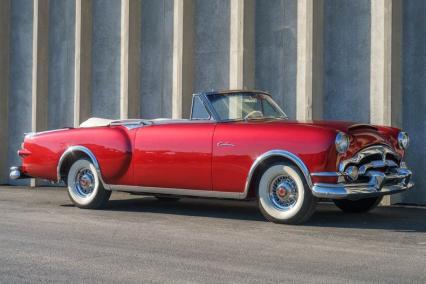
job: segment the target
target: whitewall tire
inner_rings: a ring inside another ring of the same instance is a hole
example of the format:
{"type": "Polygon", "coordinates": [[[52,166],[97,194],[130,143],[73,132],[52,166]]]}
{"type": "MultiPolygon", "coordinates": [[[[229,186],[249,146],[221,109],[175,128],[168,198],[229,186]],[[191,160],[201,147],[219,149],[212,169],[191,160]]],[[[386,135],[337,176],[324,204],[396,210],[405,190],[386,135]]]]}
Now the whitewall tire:
{"type": "Polygon", "coordinates": [[[308,220],[315,210],[317,200],[312,194],[301,171],[295,166],[289,163],[282,162],[273,164],[264,171],[259,182],[257,195],[259,208],[266,219],[273,222],[291,224],[299,224],[308,220]]]}
{"type": "Polygon", "coordinates": [[[79,208],[96,209],[103,207],[108,201],[112,191],[105,190],[94,165],[89,161],[85,159],[81,159],[76,161],[70,168],[67,179],[68,190],[68,194],[72,202],[79,208]]]}

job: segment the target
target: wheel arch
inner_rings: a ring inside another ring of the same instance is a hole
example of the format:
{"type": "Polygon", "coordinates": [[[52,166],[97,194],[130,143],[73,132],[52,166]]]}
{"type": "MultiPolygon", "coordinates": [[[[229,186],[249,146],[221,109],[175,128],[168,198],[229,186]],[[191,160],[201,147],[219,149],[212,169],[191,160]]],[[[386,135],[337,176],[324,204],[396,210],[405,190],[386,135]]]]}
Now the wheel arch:
{"type": "Polygon", "coordinates": [[[100,180],[104,187],[107,187],[103,180],[100,167],[96,157],[91,150],[84,146],[78,145],[74,145],[76,146],[71,146],[67,148],[61,156],[58,163],[57,168],[57,181],[59,182],[64,179],[73,163],[78,160],[84,158],[88,158],[93,164],[96,169],[98,175],[100,180]]]}
{"type": "Polygon", "coordinates": [[[308,185],[311,190],[313,185],[311,179],[309,170],[303,161],[296,155],[288,151],[282,150],[271,150],[260,155],[253,163],[250,169],[246,180],[244,193],[245,197],[249,197],[254,193],[255,187],[260,178],[260,175],[267,165],[277,161],[284,161],[289,162],[293,164],[298,167],[303,174],[308,185]]]}

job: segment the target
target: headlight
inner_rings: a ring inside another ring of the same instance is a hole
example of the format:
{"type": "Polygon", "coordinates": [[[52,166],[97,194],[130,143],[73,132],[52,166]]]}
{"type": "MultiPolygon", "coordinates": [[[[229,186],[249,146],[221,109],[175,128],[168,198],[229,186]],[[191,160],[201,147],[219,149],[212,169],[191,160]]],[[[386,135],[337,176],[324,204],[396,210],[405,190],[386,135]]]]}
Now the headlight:
{"type": "Polygon", "coordinates": [[[348,150],[350,142],[349,136],[346,134],[342,132],[339,132],[336,137],[335,141],[336,149],[339,153],[344,153],[348,150]]]}
{"type": "Polygon", "coordinates": [[[409,137],[407,133],[405,132],[399,132],[398,137],[398,144],[400,148],[404,150],[408,148],[409,144],[409,137]]]}

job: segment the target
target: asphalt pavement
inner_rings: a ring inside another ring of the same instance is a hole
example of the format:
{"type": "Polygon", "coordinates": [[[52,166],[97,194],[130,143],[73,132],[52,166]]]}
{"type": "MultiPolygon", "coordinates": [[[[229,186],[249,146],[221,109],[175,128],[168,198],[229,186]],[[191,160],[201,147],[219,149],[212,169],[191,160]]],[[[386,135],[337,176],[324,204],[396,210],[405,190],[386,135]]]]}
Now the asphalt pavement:
{"type": "Polygon", "coordinates": [[[0,283],[52,282],[123,283],[252,283],[314,282],[331,283],[353,282],[426,283],[426,208],[404,207],[381,207],[368,214],[344,214],[330,204],[321,204],[309,223],[297,226],[279,225],[265,221],[253,202],[194,199],[187,198],[174,202],[160,201],[154,198],[114,192],[106,210],[81,210],[72,205],[64,188],[48,188],[0,187],[0,283]]]}

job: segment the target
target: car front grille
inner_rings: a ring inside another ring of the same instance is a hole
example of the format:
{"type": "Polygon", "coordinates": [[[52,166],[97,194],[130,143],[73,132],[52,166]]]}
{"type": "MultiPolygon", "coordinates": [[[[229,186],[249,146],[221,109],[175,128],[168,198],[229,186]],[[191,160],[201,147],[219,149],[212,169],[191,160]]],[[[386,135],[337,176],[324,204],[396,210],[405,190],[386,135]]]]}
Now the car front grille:
{"type": "Polygon", "coordinates": [[[340,163],[339,168],[340,172],[345,172],[346,169],[351,166],[356,166],[359,170],[359,176],[356,182],[361,182],[370,180],[369,179],[368,171],[379,171],[384,173],[389,174],[395,171],[399,166],[401,159],[398,154],[391,149],[385,146],[378,145],[378,146],[369,147],[360,151],[351,158],[343,161],[340,163]]]}

